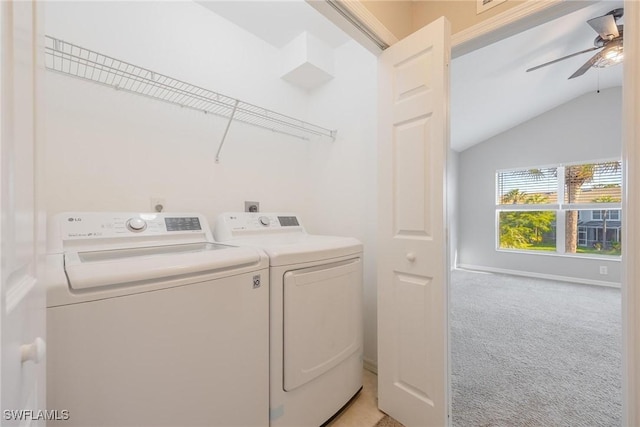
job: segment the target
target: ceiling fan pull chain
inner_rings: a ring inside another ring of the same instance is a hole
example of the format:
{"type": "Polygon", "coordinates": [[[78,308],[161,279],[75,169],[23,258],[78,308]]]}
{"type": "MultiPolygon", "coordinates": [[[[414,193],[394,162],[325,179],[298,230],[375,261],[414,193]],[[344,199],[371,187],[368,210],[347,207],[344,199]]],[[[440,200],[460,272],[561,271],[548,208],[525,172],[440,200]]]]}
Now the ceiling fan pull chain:
{"type": "Polygon", "coordinates": [[[597,72],[597,92],[599,95],[600,91],[600,70],[598,67],[597,72]]]}

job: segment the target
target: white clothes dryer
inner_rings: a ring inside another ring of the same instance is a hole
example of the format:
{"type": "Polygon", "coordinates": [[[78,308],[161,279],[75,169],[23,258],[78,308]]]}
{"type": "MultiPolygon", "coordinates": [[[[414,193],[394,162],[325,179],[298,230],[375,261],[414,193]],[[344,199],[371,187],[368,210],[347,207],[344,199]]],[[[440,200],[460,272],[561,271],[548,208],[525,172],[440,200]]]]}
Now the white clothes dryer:
{"type": "Polygon", "coordinates": [[[268,373],[268,259],[262,251],[252,248],[237,248],[214,243],[206,219],[199,214],[79,213],[58,214],[50,220],[47,295],[47,408],[68,410],[69,419],[48,425],[73,426],[263,426],[268,425],[268,373]]]}
{"type": "Polygon", "coordinates": [[[292,214],[238,213],[224,213],[217,218],[214,230],[215,241],[236,245],[262,248],[269,255],[270,275],[270,426],[317,427],[328,421],[344,407],[362,388],[363,315],[362,306],[362,244],[355,238],[311,235],[306,232],[298,216],[292,214]]]}

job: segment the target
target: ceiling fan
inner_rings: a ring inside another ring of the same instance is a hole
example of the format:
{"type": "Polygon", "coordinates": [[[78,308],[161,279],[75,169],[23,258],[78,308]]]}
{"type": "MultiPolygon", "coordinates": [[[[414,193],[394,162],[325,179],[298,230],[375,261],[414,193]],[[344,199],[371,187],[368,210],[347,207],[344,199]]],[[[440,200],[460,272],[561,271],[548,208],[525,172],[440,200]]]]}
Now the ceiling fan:
{"type": "Polygon", "coordinates": [[[603,49],[592,57],[568,78],[571,79],[582,76],[590,67],[603,68],[620,63],[623,59],[623,25],[618,25],[617,22],[623,15],[625,9],[619,8],[611,11],[605,15],[588,20],[587,23],[599,34],[594,41],[594,47],[583,50],[531,68],[526,70],[526,73],[584,53],[601,49],[603,49]]]}

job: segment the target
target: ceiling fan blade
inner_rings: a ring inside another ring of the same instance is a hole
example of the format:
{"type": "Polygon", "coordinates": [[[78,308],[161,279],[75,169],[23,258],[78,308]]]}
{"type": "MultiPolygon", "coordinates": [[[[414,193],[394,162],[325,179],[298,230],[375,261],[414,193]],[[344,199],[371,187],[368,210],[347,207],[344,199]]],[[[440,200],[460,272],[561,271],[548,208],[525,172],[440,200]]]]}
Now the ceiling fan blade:
{"type": "Polygon", "coordinates": [[[575,72],[568,78],[571,79],[583,75],[588,69],[592,67],[595,62],[603,55],[603,50],[592,57],[575,72]]]}
{"type": "Polygon", "coordinates": [[[581,54],[599,49],[603,48],[601,47],[593,47],[562,57],[554,60],[534,67],[527,69],[526,72],[534,71],[535,70],[561,61],[581,54]]]}
{"type": "Polygon", "coordinates": [[[618,28],[617,27],[614,16],[609,14],[602,16],[598,17],[588,20],[587,22],[600,36],[604,40],[610,40],[619,36],[618,28]]]}

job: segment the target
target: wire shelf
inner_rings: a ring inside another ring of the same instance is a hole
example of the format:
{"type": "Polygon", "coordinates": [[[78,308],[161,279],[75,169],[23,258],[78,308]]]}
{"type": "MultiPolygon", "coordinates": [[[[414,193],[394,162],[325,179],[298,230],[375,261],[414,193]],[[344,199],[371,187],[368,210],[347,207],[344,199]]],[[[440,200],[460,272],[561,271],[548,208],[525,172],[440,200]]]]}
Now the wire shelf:
{"type": "Polygon", "coordinates": [[[229,119],[229,123],[233,120],[307,140],[313,137],[328,137],[335,141],[336,131],[328,129],[245,102],[111,57],[50,36],[45,36],[45,66],[49,70],[129,92],[229,119]]]}

